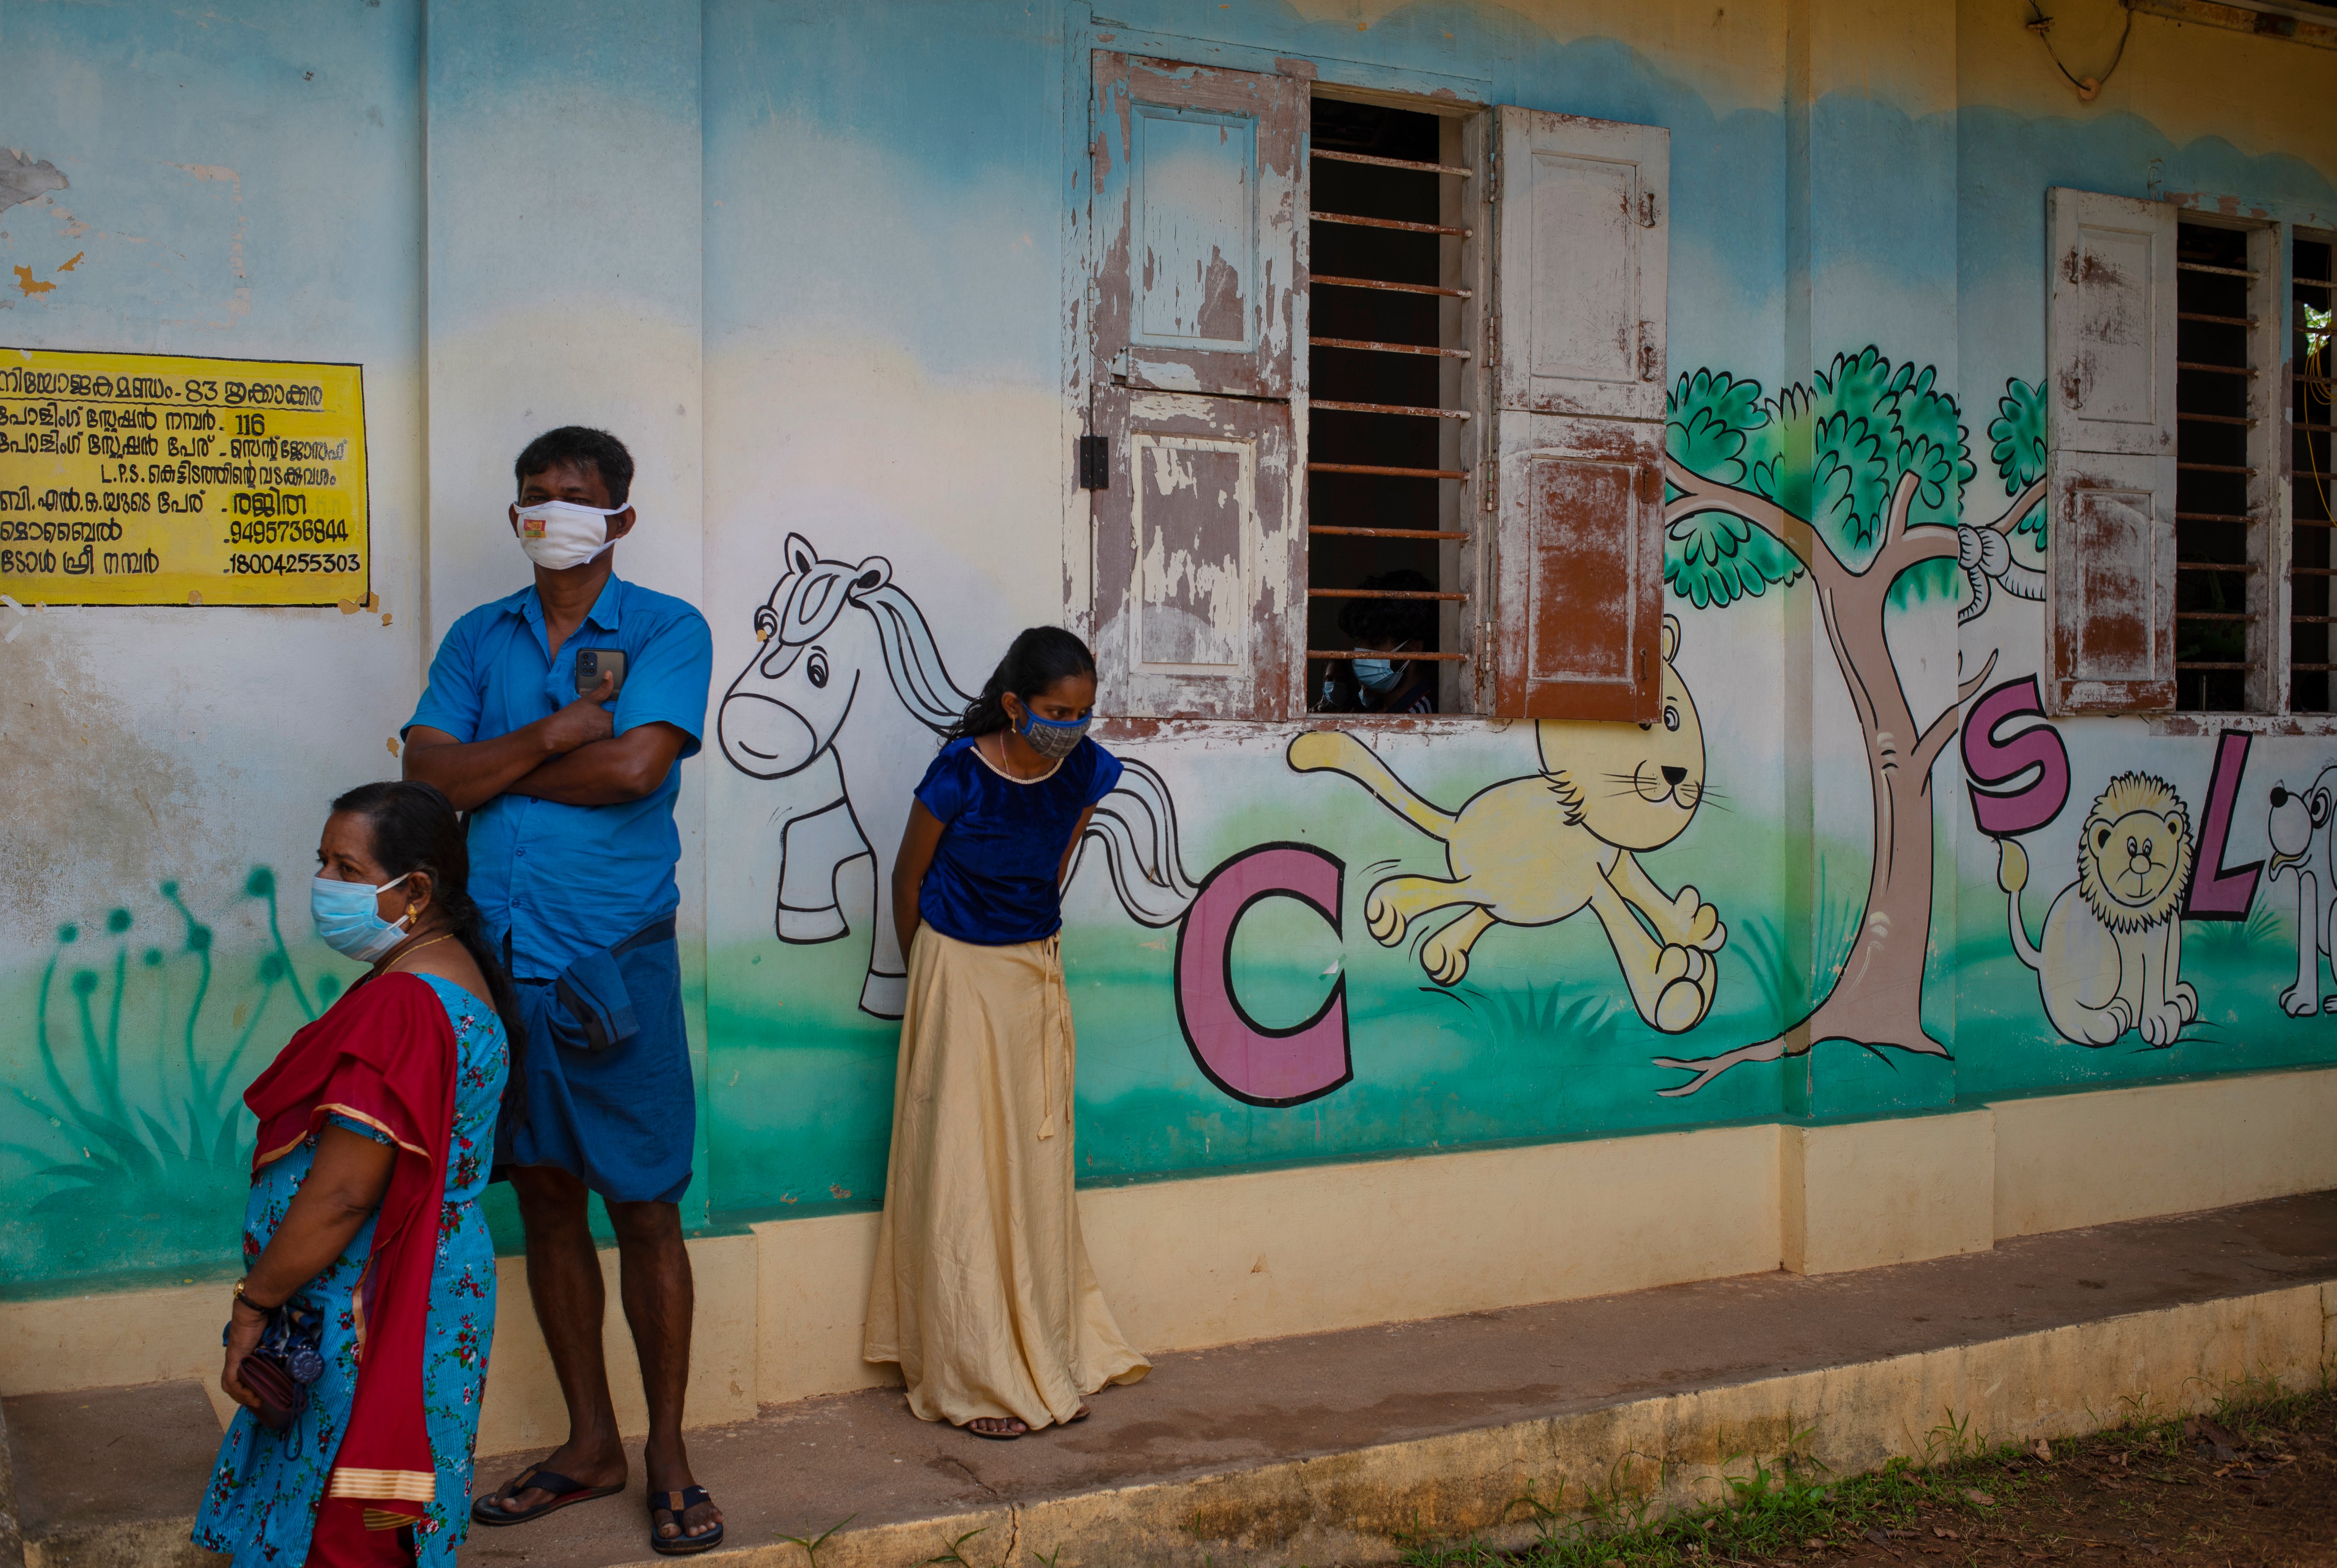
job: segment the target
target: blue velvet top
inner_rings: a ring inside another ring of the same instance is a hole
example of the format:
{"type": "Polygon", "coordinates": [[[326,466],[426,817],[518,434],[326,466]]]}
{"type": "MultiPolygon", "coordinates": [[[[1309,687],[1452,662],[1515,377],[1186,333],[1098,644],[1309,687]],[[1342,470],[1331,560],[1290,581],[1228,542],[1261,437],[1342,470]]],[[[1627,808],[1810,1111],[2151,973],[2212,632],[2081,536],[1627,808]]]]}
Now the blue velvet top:
{"type": "Polygon", "coordinates": [[[923,920],[943,934],[974,944],[1006,945],[1040,940],[1056,933],[1061,922],[1057,872],[1081,814],[1118,784],[1123,765],[1091,739],[1086,739],[1046,777],[1026,783],[1007,778],[981,755],[971,736],[950,743],[936,755],[914,794],[944,826],[944,832],[922,885],[919,906],[923,920]]]}

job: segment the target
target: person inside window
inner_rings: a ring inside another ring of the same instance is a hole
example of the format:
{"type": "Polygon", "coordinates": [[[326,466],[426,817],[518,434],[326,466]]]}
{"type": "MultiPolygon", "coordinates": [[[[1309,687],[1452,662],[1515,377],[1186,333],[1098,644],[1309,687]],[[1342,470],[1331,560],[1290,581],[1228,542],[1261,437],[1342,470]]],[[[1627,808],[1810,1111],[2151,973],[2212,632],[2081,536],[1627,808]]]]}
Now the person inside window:
{"type": "MultiPolygon", "coordinates": [[[[1438,711],[1435,662],[1407,658],[1403,656],[1433,649],[1438,631],[1438,600],[1421,599],[1359,599],[1347,601],[1339,617],[1339,628],[1353,648],[1372,649],[1374,654],[1351,660],[1354,705],[1345,711],[1393,715],[1434,714],[1438,711]]],[[[1417,570],[1401,570],[1366,577],[1359,587],[1381,592],[1433,592],[1436,585],[1417,570]]]]}

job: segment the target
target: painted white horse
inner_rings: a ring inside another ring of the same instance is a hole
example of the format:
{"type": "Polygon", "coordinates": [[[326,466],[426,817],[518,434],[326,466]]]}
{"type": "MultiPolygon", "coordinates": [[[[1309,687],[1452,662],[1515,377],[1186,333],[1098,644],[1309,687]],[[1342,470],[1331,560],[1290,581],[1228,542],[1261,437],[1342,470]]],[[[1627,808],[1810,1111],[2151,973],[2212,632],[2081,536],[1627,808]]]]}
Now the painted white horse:
{"type": "MultiPolygon", "coordinates": [[[[841,794],[787,820],[783,829],[775,930],[785,943],[821,943],[849,935],[836,888],[844,865],[866,854],[875,862],[875,931],[859,1006],[877,1018],[900,1018],[905,1000],[905,966],[893,920],[890,864],[918,782],[943,733],[973,699],[951,678],[922,609],[893,579],[889,560],[873,556],[856,564],[822,559],[804,537],[790,533],[782,548],[787,570],[755,616],[759,648],[722,699],[717,721],[723,755],[739,771],[764,780],[791,776],[833,751],[841,794]]],[[[1102,840],[1115,891],[1131,919],[1153,928],[1179,920],[1198,891],[1180,865],[1174,803],[1164,780],[1142,762],[1127,759],[1120,785],[1103,800],[1066,872],[1066,885],[1085,857],[1086,839],[1102,840]]]]}

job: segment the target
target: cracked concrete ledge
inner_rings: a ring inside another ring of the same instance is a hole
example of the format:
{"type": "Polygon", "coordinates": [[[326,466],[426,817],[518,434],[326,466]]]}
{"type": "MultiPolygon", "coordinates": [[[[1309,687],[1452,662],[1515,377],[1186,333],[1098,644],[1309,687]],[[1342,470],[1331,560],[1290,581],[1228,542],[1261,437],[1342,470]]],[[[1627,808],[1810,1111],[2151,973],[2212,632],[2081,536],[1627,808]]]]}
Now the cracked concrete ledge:
{"type": "Polygon", "coordinates": [[[0,1411],[0,1568],[21,1568],[24,1562],[24,1545],[16,1492],[13,1456],[9,1444],[5,1411],[0,1411]]]}
{"type": "MultiPolygon", "coordinates": [[[[1045,1482],[1013,1446],[981,1455],[992,1480],[956,1460],[975,1497],[885,1490],[914,1471],[928,1428],[885,1407],[880,1426],[851,1428],[855,1403],[767,1414],[726,1456],[712,1432],[700,1465],[722,1467],[734,1544],[705,1556],[724,1568],[814,1568],[781,1531],[811,1533],[862,1506],[870,1524],[836,1529],[818,1551],[818,1568],[923,1568],[957,1547],[966,1568],[1277,1568],[1389,1561],[1413,1538],[1479,1538],[1523,1545],[1534,1530],[1513,1505],[1525,1493],[1579,1510],[1593,1487],[1655,1496],[1668,1508],[1714,1500],[1731,1456],[1776,1456],[1793,1445],[1844,1475],[1902,1455],[1924,1458],[1961,1432],[1970,1439],[2071,1437],[2141,1412],[2195,1411],[2246,1380],[2308,1387],[2337,1369],[2337,1277],[1888,1353],[1760,1377],[1735,1371],[1682,1381],[1705,1339],[1750,1329],[1771,1357],[1785,1320],[1759,1316],[1765,1296],[1789,1302],[1830,1335],[1875,1283],[1773,1283],[1671,1292],[1671,1312],[1629,1299],[1614,1309],[1657,1319],[1657,1360],[1641,1360],[1615,1390],[1552,1414],[1498,1417],[1338,1449],[1345,1417],[1332,1414],[1280,1454],[1193,1462],[1134,1484],[1045,1482]],[[752,1495],[752,1477],[769,1477],[793,1499],[777,1514],[752,1495]]],[[[192,1521],[145,1485],[141,1510],[29,1510],[24,1568],[216,1568],[186,1540],[192,1521]]],[[[522,1558],[535,1568],[646,1568],[656,1560],[641,1530],[611,1512],[522,1540],[476,1530],[462,1552],[465,1568],[522,1558]]],[[[173,1383],[116,1392],[142,1434],[168,1437],[174,1463],[199,1475],[216,1432],[200,1389],[173,1383]]],[[[2225,1258],[2292,1280],[2325,1271],[2325,1248],[2302,1234],[2280,1248],[2225,1258]]],[[[1275,1398],[1304,1405],[1368,1346],[1337,1339],[1275,1398]]],[[[1396,1400],[1431,1422],[1436,1395],[1416,1384],[1396,1400]]],[[[1483,1326],[1471,1320],[1434,1330],[1466,1352],[1483,1326]]],[[[1916,1263],[1913,1283],[1971,1266],[1916,1263]]],[[[1391,1341],[1415,1361],[1420,1343],[1399,1329],[1391,1341]]],[[[2211,1216],[2205,1234],[2237,1234],[2211,1216]]]]}
{"type": "MultiPolygon", "coordinates": [[[[2316,1384],[2337,1356],[2337,1283],[2318,1283],[2102,1320],[1926,1352],[1609,1406],[1599,1409],[1164,1483],[1080,1493],[837,1532],[818,1552],[818,1568],[921,1568],[973,1530],[961,1553],[974,1568],[1147,1564],[1165,1568],[1286,1568],[1286,1564],[1390,1562],[1405,1538],[1479,1536],[1508,1547],[1524,1544],[1535,1533],[1512,1506],[1531,1483],[1540,1497],[1579,1506],[1589,1486],[1656,1490],[1670,1507],[1713,1501],[1724,1460],[1733,1454],[1775,1455],[1806,1429],[1805,1450],[1842,1475],[1874,1469],[1894,1456],[1925,1456],[1954,1425],[1982,1439],[2076,1437],[2138,1412],[2179,1413],[2206,1408],[2235,1384],[2270,1378],[2291,1388],[2316,1384]]],[[[709,1554],[729,1568],[810,1568],[800,1545],[784,1541],[709,1554]]]]}
{"type": "Polygon", "coordinates": [[[196,1548],[190,1538],[195,1518],[191,1511],[181,1518],[155,1520],[60,1532],[26,1540],[24,1544],[25,1568],[222,1568],[230,1559],[196,1548]]]}

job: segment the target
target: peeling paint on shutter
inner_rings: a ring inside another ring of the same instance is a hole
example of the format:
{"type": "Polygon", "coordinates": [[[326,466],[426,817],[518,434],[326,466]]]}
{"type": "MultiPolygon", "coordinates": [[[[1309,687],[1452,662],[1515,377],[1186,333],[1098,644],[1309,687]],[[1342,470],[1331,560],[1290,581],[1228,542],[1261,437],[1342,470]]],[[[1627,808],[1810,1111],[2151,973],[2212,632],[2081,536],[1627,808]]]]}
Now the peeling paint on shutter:
{"type": "Polygon", "coordinates": [[[2176,523],[2176,210],[2167,205],[2058,188],[2049,190],[2049,422],[2050,461],[2049,639],[2051,705],[2058,713],[2169,710],[2175,704],[2176,523]]]}
{"type": "Polygon", "coordinates": [[[2051,659],[2056,711],[2073,713],[2168,710],[2175,703],[2174,632],[2176,533],[2172,519],[2172,475],[2158,476],[2172,458],[2062,452],[2054,455],[2050,486],[2051,659]]]}
{"type": "Polygon", "coordinates": [[[2050,393],[2055,440],[2064,450],[2152,454],[2173,450],[2176,378],[2176,209],[2165,204],[2058,188],[2049,190],[2049,228],[2052,238],[2049,327],[2052,357],[2050,393]]]}
{"type": "Polygon", "coordinates": [[[1300,162],[1308,102],[1306,84],[1292,77],[1188,65],[1099,52],[1094,56],[1093,180],[1098,258],[1094,337],[1098,375],[1137,388],[1281,398],[1292,394],[1294,343],[1303,340],[1305,294],[1297,280],[1301,252],[1300,162]]]}
{"type": "Polygon", "coordinates": [[[1098,402],[1115,434],[1110,489],[1094,492],[1097,606],[1095,646],[1105,711],[1139,717],[1283,717],[1304,666],[1295,636],[1302,619],[1288,584],[1296,581],[1293,466],[1288,409],[1280,404],[1111,388],[1098,402]]]}
{"type": "Polygon", "coordinates": [[[1661,710],[1662,482],[1668,149],[1667,131],[1504,107],[1497,110],[1500,177],[1494,210],[1493,445],[1491,684],[1494,713],[1511,717],[1648,722],[1661,710]]]}
{"type": "Polygon", "coordinates": [[[1495,573],[1498,616],[1495,712],[1507,717],[1646,721],[1660,712],[1662,426],[1637,422],[1503,414],[1495,573]]]}
{"type": "Polygon", "coordinates": [[[1668,216],[1668,131],[1503,106],[1499,115],[1500,201],[1495,264],[1502,298],[1497,399],[1504,409],[1661,421],[1663,414],[1668,216]]]}
{"type": "Polygon", "coordinates": [[[1090,429],[1110,439],[1109,488],[1090,492],[1094,532],[1094,641],[1103,711],[1139,717],[1274,718],[1302,709],[1305,542],[1298,518],[1301,463],[1293,413],[1294,346],[1305,338],[1303,157],[1309,93],[1297,78],[1139,59],[1101,51],[1094,54],[1093,144],[1094,239],[1090,429]]]}

